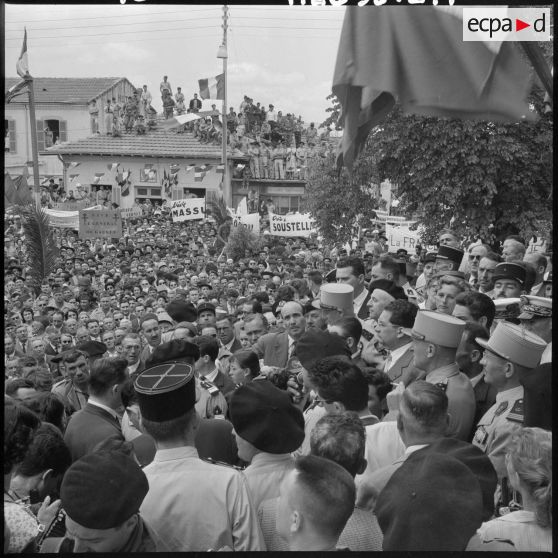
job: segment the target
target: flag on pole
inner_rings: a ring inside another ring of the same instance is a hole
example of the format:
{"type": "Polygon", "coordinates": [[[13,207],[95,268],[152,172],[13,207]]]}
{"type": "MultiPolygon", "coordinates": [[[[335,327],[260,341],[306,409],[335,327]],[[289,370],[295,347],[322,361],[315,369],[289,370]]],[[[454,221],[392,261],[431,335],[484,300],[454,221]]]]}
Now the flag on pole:
{"type": "Polygon", "coordinates": [[[195,165],[187,165],[186,167],[186,171],[189,172],[194,169],[195,169],[195,165]]]}
{"type": "Polygon", "coordinates": [[[176,128],[189,122],[194,121],[203,117],[203,115],[199,113],[187,113],[183,115],[178,115],[168,119],[166,119],[158,123],[160,128],[167,131],[171,129],[176,128]]]}
{"type": "Polygon", "coordinates": [[[248,215],[248,211],[247,200],[246,196],[242,198],[238,204],[236,211],[236,215],[248,215]]]}
{"type": "Polygon", "coordinates": [[[225,78],[224,73],[213,77],[198,80],[199,84],[200,94],[201,99],[215,99],[224,100],[224,90],[225,78]]]}
{"type": "Polygon", "coordinates": [[[344,131],[338,165],[350,168],[362,148],[371,129],[382,121],[394,106],[397,97],[405,112],[431,116],[498,121],[534,120],[535,115],[531,113],[525,100],[530,78],[529,69],[520,57],[514,42],[466,42],[462,40],[463,8],[456,7],[370,6],[363,10],[351,5],[346,10],[337,56],[332,91],[341,102],[344,131]]]}
{"type": "Polygon", "coordinates": [[[112,172],[114,170],[118,167],[118,163],[107,164],[107,169],[112,172]]]}
{"type": "Polygon", "coordinates": [[[5,97],[5,102],[10,103],[15,97],[24,93],[28,91],[28,81],[22,80],[15,84],[6,92],[5,97]]]}
{"type": "Polygon", "coordinates": [[[23,78],[29,74],[28,58],[27,49],[27,33],[25,27],[24,35],[24,39],[21,52],[16,65],[16,69],[19,76],[23,78]]]}

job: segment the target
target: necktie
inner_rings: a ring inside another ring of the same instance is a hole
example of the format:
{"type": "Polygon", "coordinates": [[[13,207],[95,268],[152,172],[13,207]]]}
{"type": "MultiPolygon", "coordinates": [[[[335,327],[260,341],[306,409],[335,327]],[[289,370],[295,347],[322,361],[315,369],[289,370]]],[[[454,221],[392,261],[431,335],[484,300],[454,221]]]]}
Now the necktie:
{"type": "Polygon", "coordinates": [[[385,362],[384,367],[384,372],[387,372],[391,366],[392,362],[392,358],[391,354],[389,354],[385,362]]]}

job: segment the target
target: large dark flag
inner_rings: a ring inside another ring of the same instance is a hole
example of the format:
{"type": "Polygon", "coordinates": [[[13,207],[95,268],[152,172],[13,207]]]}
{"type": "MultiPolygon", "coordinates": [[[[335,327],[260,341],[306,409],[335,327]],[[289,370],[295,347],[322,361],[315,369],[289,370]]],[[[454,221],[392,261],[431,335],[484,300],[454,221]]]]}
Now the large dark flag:
{"type": "Polygon", "coordinates": [[[456,7],[425,7],[347,6],[336,62],[332,90],[341,103],[344,132],[338,164],[351,168],[364,144],[371,129],[382,121],[398,101],[406,112],[429,116],[498,121],[535,120],[535,115],[529,110],[526,99],[531,74],[529,68],[520,57],[517,46],[511,42],[464,42],[462,29],[463,9],[456,7]]]}

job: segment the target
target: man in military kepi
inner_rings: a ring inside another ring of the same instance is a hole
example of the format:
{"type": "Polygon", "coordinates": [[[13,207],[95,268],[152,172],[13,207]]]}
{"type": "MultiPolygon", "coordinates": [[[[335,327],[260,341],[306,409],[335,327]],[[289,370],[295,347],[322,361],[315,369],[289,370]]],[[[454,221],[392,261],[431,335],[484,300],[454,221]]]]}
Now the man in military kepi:
{"type": "Polygon", "coordinates": [[[464,321],[449,315],[420,309],[417,314],[413,327],[408,333],[413,338],[413,366],[426,373],[424,378],[427,382],[437,385],[446,392],[448,399],[448,411],[450,415],[450,423],[447,435],[466,441],[470,435],[473,424],[475,408],[475,399],[472,384],[466,375],[460,371],[456,361],[456,352],[461,340],[465,325],[464,321]]]}
{"type": "Polygon", "coordinates": [[[541,359],[541,364],[547,363],[552,361],[552,299],[544,297],[528,295],[522,295],[520,299],[521,312],[518,318],[523,326],[529,331],[542,338],[547,344],[541,359]]]}
{"type": "Polygon", "coordinates": [[[536,367],[546,346],[545,341],[521,326],[501,321],[487,341],[477,337],[475,341],[485,349],[482,363],[486,383],[495,386],[497,390],[496,402],[479,421],[472,443],[484,451],[490,458],[500,479],[507,475],[504,457],[508,443],[513,433],[523,425],[523,403],[524,389],[520,382],[520,376],[536,367]]]}
{"type": "Polygon", "coordinates": [[[235,551],[254,551],[265,550],[265,546],[255,511],[244,476],[232,467],[211,464],[201,460],[195,447],[195,438],[200,419],[195,409],[196,391],[194,368],[188,363],[170,362],[151,367],[139,374],[134,383],[140,408],[142,428],[154,439],[157,449],[153,462],[146,466],[144,470],[149,482],[149,491],[141,507],[141,514],[162,538],[171,552],[179,552],[217,550],[227,547],[235,551]]]}
{"type": "Polygon", "coordinates": [[[444,271],[458,271],[464,254],[464,251],[459,248],[445,245],[440,246],[437,255],[436,253],[435,268],[437,273],[444,271]]]}

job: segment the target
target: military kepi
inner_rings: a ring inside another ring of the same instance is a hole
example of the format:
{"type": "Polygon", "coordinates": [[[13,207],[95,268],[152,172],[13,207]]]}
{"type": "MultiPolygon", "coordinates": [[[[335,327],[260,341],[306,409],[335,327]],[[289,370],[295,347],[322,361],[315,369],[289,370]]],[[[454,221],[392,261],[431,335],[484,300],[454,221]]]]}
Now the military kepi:
{"type": "Polygon", "coordinates": [[[499,322],[488,341],[480,338],[476,338],[476,342],[484,348],[506,360],[529,369],[536,367],[539,363],[547,344],[542,338],[526,330],[522,326],[506,322],[499,322]]]}
{"type": "Polygon", "coordinates": [[[194,371],[193,367],[187,364],[172,362],[174,363],[161,364],[147,369],[138,375],[134,384],[142,417],[155,422],[169,421],[184,415],[195,406],[196,398],[194,371]]]}
{"type": "Polygon", "coordinates": [[[410,332],[411,337],[415,339],[424,341],[445,347],[453,348],[457,348],[461,340],[465,325],[464,321],[449,315],[426,310],[420,310],[417,314],[412,330],[410,332]]]}
{"type": "Polygon", "coordinates": [[[463,258],[464,252],[462,249],[450,246],[444,245],[440,246],[436,255],[437,259],[449,260],[454,262],[460,264],[463,258]]]}

